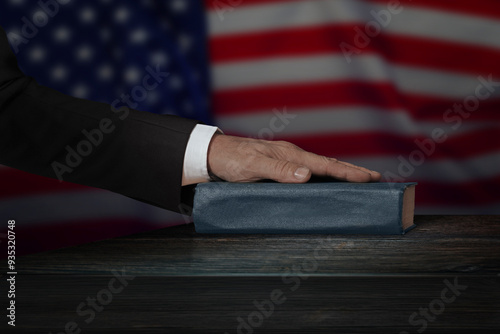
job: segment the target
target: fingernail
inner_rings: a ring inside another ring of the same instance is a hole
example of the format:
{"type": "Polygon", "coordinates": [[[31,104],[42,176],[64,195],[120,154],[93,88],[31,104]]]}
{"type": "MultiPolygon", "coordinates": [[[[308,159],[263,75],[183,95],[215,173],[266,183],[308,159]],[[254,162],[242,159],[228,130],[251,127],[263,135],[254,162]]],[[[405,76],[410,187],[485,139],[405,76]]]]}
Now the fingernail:
{"type": "Polygon", "coordinates": [[[309,169],[304,167],[299,167],[295,172],[294,174],[295,178],[299,180],[303,180],[309,173],[309,169]]]}

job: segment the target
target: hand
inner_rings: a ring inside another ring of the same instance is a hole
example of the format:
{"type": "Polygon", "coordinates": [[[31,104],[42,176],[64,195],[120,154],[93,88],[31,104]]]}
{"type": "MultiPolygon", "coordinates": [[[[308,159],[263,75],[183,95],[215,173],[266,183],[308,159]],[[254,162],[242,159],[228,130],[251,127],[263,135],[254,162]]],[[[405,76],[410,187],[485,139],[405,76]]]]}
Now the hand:
{"type": "Polygon", "coordinates": [[[288,142],[282,141],[269,141],[218,134],[215,134],[210,144],[208,152],[208,171],[218,177],[229,182],[250,182],[265,179],[270,179],[285,183],[303,183],[308,181],[312,174],[319,176],[327,176],[346,181],[355,182],[366,182],[379,181],[381,177],[380,173],[334,159],[308,152],[288,142]]]}

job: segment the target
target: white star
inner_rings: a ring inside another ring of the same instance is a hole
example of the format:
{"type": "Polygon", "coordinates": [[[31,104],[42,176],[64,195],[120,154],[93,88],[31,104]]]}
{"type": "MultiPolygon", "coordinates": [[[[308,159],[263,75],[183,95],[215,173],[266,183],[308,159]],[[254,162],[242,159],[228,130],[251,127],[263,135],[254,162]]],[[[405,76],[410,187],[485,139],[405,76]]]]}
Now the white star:
{"type": "Polygon", "coordinates": [[[197,82],[199,82],[201,77],[200,73],[198,71],[194,70],[192,72],[192,78],[197,82]]]}
{"type": "Polygon", "coordinates": [[[113,74],[113,67],[108,64],[104,64],[97,70],[97,74],[99,78],[99,79],[107,81],[108,80],[112,78],[113,74]]]}
{"type": "Polygon", "coordinates": [[[51,76],[54,80],[59,81],[61,81],[65,79],[67,75],[68,71],[67,70],[63,65],[59,64],[60,65],[56,65],[51,71],[51,76]]]}
{"type": "Polygon", "coordinates": [[[110,39],[111,35],[111,33],[109,29],[105,28],[101,29],[99,33],[100,33],[100,37],[105,41],[108,41],[110,39]]]}
{"type": "Polygon", "coordinates": [[[147,99],[147,103],[151,105],[152,105],[159,101],[160,96],[157,91],[149,91],[148,94],[147,99]]]}
{"type": "Polygon", "coordinates": [[[178,39],[181,49],[185,52],[191,47],[192,42],[192,38],[185,34],[180,34],[179,38],[178,39]]]}
{"type": "Polygon", "coordinates": [[[86,98],[88,95],[89,92],[88,87],[82,84],[77,84],[73,89],[71,94],[76,97],[81,98],[86,98]]]}
{"type": "Polygon", "coordinates": [[[45,50],[41,47],[40,46],[36,46],[32,48],[30,52],[30,59],[34,62],[38,62],[43,61],[46,55],[46,54],[45,50]]]}
{"type": "Polygon", "coordinates": [[[160,27],[161,26],[163,30],[167,31],[171,30],[172,27],[171,26],[170,22],[166,21],[164,21],[160,23],[160,27]]]}
{"type": "Polygon", "coordinates": [[[94,22],[96,18],[96,14],[95,12],[92,8],[88,7],[87,7],[80,11],[80,18],[83,22],[88,23],[94,22]]]}
{"type": "Polygon", "coordinates": [[[9,2],[14,5],[20,5],[24,3],[24,0],[10,0],[9,2]]]}
{"type": "Polygon", "coordinates": [[[21,30],[16,27],[13,27],[9,29],[5,29],[5,30],[7,34],[7,35],[14,34],[21,36],[22,36],[22,34],[21,30]]]}
{"type": "Polygon", "coordinates": [[[173,89],[180,89],[183,87],[183,83],[181,79],[178,75],[172,75],[169,80],[170,87],[173,89]]]}
{"type": "Polygon", "coordinates": [[[188,2],[184,0],[172,0],[174,1],[169,1],[171,5],[171,9],[176,12],[183,12],[187,9],[188,5],[188,2]]]}
{"type": "Polygon", "coordinates": [[[149,36],[146,30],[142,28],[138,28],[131,32],[130,37],[130,41],[133,43],[141,43],[145,42],[148,38],[149,36]]]}
{"type": "Polygon", "coordinates": [[[192,114],[194,110],[192,103],[188,100],[187,100],[183,102],[183,106],[182,106],[184,110],[187,114],[192,114]]]}
{"type": "Polygon", "coordinates": [[[113,52],[113,56],[118,59],[122,58],[123,54],[123,50],[117,47],[115,48],[114,48],[112,52],[113,52]]]}
{"type": "Polygon", "coordinates": [[[83,45],[77,49],[76,52],[76,58],[80,61],[87,61],[91,59],[93,55],[93,49],[88,45],[83,45]]]}
{"type": "Polygon", "coordinates": [[[151,54],[150,59],[153,64],[158,65],[164,65],[168,64],[169,59],[166,53],[159,51],[160,52],[155,52],[151,54]]]}
{"type": "Polygon", "coordinates": [[[116,21],[119,23],[123,23],[127,21],[129,17],[129,13],[128,9],[124,7],[120,7],[115,11],[114,16],[115,21],[116,21]]]}
{"type": "Polygon", "coordinates": [[[141,73],[137,68],[133,67],[130,67],[126,69],[124,73],[124,78],[129,84],[133,84],[138,82],[140,78],[141,74],[141,73]]]}
{"type": "Polygon", "coordinates": [[[56,41],[61,42],[66,42],[70,39],[71,31],[70,29],[64,26],[61,26],[54,30],[54,37],[56,41]]]}

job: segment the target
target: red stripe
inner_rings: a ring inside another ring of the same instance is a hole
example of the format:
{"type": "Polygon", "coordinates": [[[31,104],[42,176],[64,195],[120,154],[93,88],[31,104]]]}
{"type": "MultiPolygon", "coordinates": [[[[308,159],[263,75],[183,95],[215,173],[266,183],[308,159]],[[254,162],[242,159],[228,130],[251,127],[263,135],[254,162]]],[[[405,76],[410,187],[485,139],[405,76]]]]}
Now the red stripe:
{"type": "Polygon", "coordinates": [[[454,100],[414,94],[405,94],[399,93],[400,99],[404,102],[405,110],[408,110],[414,120],[432,120],[441,121],[446,120],[452,124],[456,124],[455,120],[451,121],[450,117],[476,121],[491,121],[496,122],[497,125],[500,120],[500,113],[498,113],[500,102],[498,98],[481,101],[477,110],[468,113],[463,105],[465,100],[454,100]],[[457,112],[450,112],[455,109],[457,112]]]}
{"type": "Polygon", "coordinates": [[[442,206],[456,207],[461,206],[486,205],[491,204],[500,203],[500,194],[498,190],[500,187],[500,175],[489,179],[454,184],[420,181],[416,189],[416,206],[421,205],[437,207],[442,206]]]}
{"type": "Polygon", "coordinates": [[[402,104],[398,99],[391,84],[341,81],[343,82],[332,82],[297,85],[252,88],[248,89],[217,92],[212,96],[215,116],[242,114],[262,110],[269,111],[278,106],[287,106],[287,108],[312,108],[326,106],[349,106],[353,105],[392,108],[401,108],[402,104]]]}
{"type": "MultiPolygon", "coordinates": [[[[395,157],[402,156],[406,158],[411,157],[416,160],[423,158],[427,161],[434,161],[442,159],[452,159],[459,160],[487,154],[500,153],[499,127],[494,125],[488,129],[469,132],[461,135],[454,135],[450,133],[448,137],[440,143],[435,142],[428,138],[421,136],[416,137],[380,132],[352,132],[341,134],[328,133],[324,134],[313,134],[305,136],[281,136],[277,135],[271,139],[290,141],[307,151],[344,160],[359,156],[370,157],[390,156],[395,157]]],[[[228,134],[239,135],[236,132],[224,131],[228,134]]]]}
{"type": "MultiPolygon", "coordinates": [[[[332,53],[343,53],[342,45],[346,53],[350,52],[349,46],[356,47],[357,33],[354,29],[360,25],[332,25],[316,27],[287,29],[264,32],[215,37],[210,39],[211,59],[214,64],[233,61],[252,60],[274,57],[305,56],[332,53]]],[[[497,65],[500,55],[500,51],[490,48],[445,41],[389,34],[381,34],[371,39],[367,47],[359,47],[360,54],[379,54],[391,63],[407,65],[472,74],[476,76],[480,74],[487,75],[491,74],[495,77],[500,77],[500,69],[497,65]]],[[[352,53],[353,58],[358,54],[352,53]]]]}
{"type": "Polygon", "coordinates": [[[223,10],[225,9],[229,11],[232,7],[235,11],[237,8],[249,6],[278,3],[287,3],[301,1],[303,0],[204,0],[205,8],[209,10],[223,10]]]}
{"type": "MultiPolygon", "coordinates": [[[[442,121],[445,114],[451,117],[456,114],[446,114],[447,110],[453,107],[455,103],[462,104],[462,101],[401,93],[391,83],[372,83],[353,81],[336,81],[330,82],[301,84],[251,88],[219,91],[213,94],[213,108],[215,116],[235,115],[262,112],[269,112],[274,108],[285,106],[290,110],[295,109],[300,109],[326,107],[332,108],[350,106],[363,106],[389,109],[405,109],[414,120],[442,121]]],[[[487,120],[500,121],[500,113],[498,113],[499,99],[482,100],[478,109],[468,117],[476,121],[487,120]]]]}
{"type": "Polygon", "coordinates": [[[0,199],[9,198],[20,196],[58,193],[72,191],[95,191],[95,188],[85,186],[66,182],[59,182],[58,180],[32,174],[11,168],[4,168],[0,169],[0,177],[2,185],[2,190],[0,193],[0,199]]]}
{"type": "MultiPolygon", "coordinates": [[[[21,241],[16,246],[16,255],[22,255],[82,244],[126,235],[148,231],[169,226],[184,224],[184,221],[174,222],[160,226],[157,224],[134,218],[98,218],[91,220],[78,220],[55,223],[45,222],[38,225],[32,225],[24,226],[21,221],[16,227],[16,233],[21,241]]],[[[5,257],[6,252],[2,252],[0,258],[5,257]]]]}
{"type": "MultiPolygon", "coordinates": [[[[438,0],[401,0],[400,3],[403,7],[418,7],[457,13],[465,15],[474,15],[495,18],[500,18],[500,3],[496,0],[481,0],[477,1],[465,0],[452,0],[454,1],[438,0]]],[[[364,0],[366,2],[387,4],[395,0],[364,0]]]]}

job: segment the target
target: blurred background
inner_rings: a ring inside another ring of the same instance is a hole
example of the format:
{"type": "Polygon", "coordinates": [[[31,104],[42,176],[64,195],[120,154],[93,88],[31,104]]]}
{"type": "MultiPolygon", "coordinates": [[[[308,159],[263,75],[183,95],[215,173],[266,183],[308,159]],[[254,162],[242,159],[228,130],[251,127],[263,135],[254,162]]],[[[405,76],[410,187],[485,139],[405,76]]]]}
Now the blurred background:
{"type": "MultiPolygon", "coordinates": [[[[225,133],[257,138],[290,141],[309,151],[358,164],[382,172],[385,181],[417,181],[416,214],[500,214],[500,4],[497,0],[458,1],[430,0],[312,0],[178,0],[150,1],[97,0],[93,1],[45,0],[40,1],[6,0],[0,6],[0,24],[5,30],[22,70],[42,84],[73,96],[161,114],[175,114],[219,126],[225,133]],[[153,71],[167,73],[154,89],[144,89],[143,78],[153,71]]],[[[0,239],[4,239],[8,219],[16,219],[18,255],[72,245],[188,222],[182,216],[109,192],[41,177],[0,166],[0,239]]]]}

